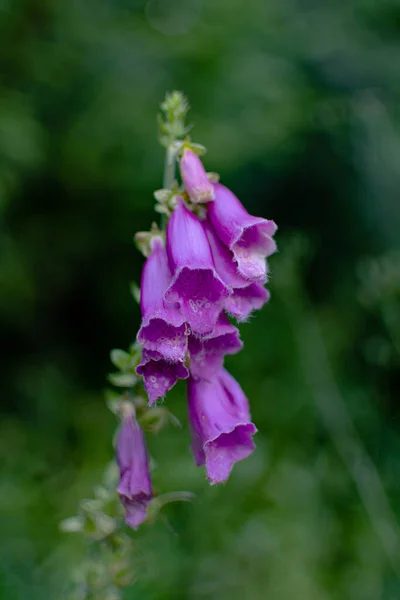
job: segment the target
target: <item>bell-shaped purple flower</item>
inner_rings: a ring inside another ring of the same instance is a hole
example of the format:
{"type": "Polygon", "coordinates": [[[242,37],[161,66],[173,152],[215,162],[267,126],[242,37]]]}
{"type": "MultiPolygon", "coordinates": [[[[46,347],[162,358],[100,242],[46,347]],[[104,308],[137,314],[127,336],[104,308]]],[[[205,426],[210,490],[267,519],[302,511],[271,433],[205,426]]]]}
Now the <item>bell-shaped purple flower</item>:
{"type": "Polygon", "coordinates": [[[148,350],[159,352],[168,361],[180,361],[184,360],[187,348],[187,338],[185,321],[177,306],[172,303],[166,303],[164,299],[165,292],[172,280],[172,276],[169,268],[167,255],[161,237],[154,237],[151,243],[152,251],[145,263],[142,274],[140,303],[142,315],[142,324],[137,336],[138,342],[148,350]]]}
{"type": "Polygon", "coordinates": [[[201,338],[190,336],[189,341],[190,369],[191,376],[195,378],[202,378],[210,380],[215,374],[222,367],[225,355],[234,354],[240,351],[243,345],[240,339],[238,329],[233,325],[229,321],[225,314],[221,313],[213,332],[207,336],[201,338]]]}
{"type": "Polygon", "coordinates": [[[190,198],[194,203],[208,202],[214,200],[215,194],[213,186],[208,178],[202,162],[194,152],[187,148],[186,148],[180,161],[180,171],[183,183],[190,198]]]}
{"type": "Polygon", "coordinates": [[[208,209],[209,218],[215,231],[220,239],[232,252],[237,263],[239,274],[249,280],[264,283],[267,275],[266,258],[276,251],[276,244],[272,237],[276,231],[277,227],[273,221],[268,220],[250,215],[235,195],[227,188],[220,184],[214,184],[215,196],[214,202],[210,203],[208,209]]]}
{"type": "Polygon", "coordinates": [[[252,437],[257,431],[250,417],[248,401],[236,380],[226,370],[221,369],[211,381],[191,377],[188,381],[188,394],[189,414],[192,436],[192,449],[197,466],[205,465],[208,478],[212,484],[223,482],[228,478],[234,464],[250,455],[255,448],[252,437]]]}
{"type": "Polygon", "coordinates": [[[221,279],[232,291],[231,295],[224,301],[224,308],[239,321],[246,321],[253,310],[261,308],[269,298],[269,292],[259,283],[254,283],[250,282],[240,275],[238,271],[238,266],[234,259],[232,252],[220,241],[209,221],[205,221],[203,225],[207,235],[212,252],[214,263],[218,274],[221,279]]]}
{"type": "Polygon", "coordinates": [[[224,300],[229,295],[230,291],[224,284],[216,272],[209,243],[202,224],[197,217],[188,210],[183,201],[180,199],[169,221],[167,229],[167,251],[170,267],[173,273],[173,279],[165,295],[166,301],[178,303],[183,316],[190,326],[194,334],[203,335],[211,332],[223,307],[224,300]]]}
{"type": "Polygon", "coordinates": [[[233,289],[233,293],[226,300],[224,306],[227,312],[237,319],[240,322],[246,321],[254,310],[259,310],[270,299],[270,292],[259,283],[252,283],[246,287],[233,289]]]}
{"type": "Polygon", "coordinates": [[[146,519],[147,509],[148,505],[152,498],[152,489],[149,471],[149,463],[146,445],[144,435],[133,414],[133,411],[129,411],[125,416],[116,443],[116,457],[120,472],[120,481],[117,490],[121,500],[125,508],[125,516],[126,522],[131,528],[135,529],[146,519]]]}
{"type": "Polygon", "coordinates": [[[149,398],[149,403],[150,407],[158,398],[163,398],[166,394],[176,383],[180,379],[185,379],[190,375],[182,361],[172,363],[164,359],[162,355],[155,351],[149,351],[143,348],[142,358],[141,362],[136,369],[137,374],[143,376],[144,386],[149,398]]]}

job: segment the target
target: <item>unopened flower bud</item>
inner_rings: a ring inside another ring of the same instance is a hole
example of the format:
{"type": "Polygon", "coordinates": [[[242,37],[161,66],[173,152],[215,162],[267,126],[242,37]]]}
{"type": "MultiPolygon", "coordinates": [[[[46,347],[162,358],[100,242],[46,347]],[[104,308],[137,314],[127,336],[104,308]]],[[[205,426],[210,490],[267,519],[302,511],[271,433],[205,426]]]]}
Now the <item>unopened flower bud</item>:
{"type": "Polygon", "coordinates": [[[192,202],[197,203],[208,202],[214,200],[215,195],[213,186],[210,180],[208,179],[207,174],[201,161],[195,153],[191,149],[186,148],[180,161],[180,169],[182,180],[192,202]]]}

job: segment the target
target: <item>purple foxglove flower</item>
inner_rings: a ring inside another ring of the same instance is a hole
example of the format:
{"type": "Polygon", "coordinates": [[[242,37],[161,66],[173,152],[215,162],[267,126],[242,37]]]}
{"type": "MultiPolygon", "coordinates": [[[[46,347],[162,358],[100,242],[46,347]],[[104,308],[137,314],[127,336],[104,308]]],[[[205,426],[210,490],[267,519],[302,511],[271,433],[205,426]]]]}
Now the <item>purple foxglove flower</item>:
{"type": "Polygon", "coordinates": [[[166,301],[179,303],[182,315],[189,324],[193,333],[203,335],[212,331],[223,306],[223,302],[230,292],[216,273],[211,251],[206,234],[201,223],[197,217],[188,210],[183,201],[179,200],[167,226],[167,252],[170,266],[173,273],[173,279],[165,295],[166,301]]]}
{"type": "Polygon", "coordinates": [[[206,202],[214,200],[215,195],[213,186],[207,176],[206,172],[202,163],[198,156],[189,149],[185,149],[182,157],[180,161],[180,169],[182,180],[192,202],[197,203],[206,202]]]}
{"type": "Polygon", "coordinates": [[[269,291],[260,284],[258,283],[252,283],[243,288],[233,289],[232,295],[227,298],[224,306],[228,313],[235,317],[240,322],[246,321],[249,317],[253,310],[261,309],[264,304],[269,300],[270,296],[269,291]]]}
{"type": "Polygon", "coordinates": [[[269,298],[269,292],[259,283],[251,283],[239,274],[237,265],[235,261],[232,253],[219,239],[210,223],[205,220],[204,227],[208,238],[217,272],[221,279],[228,287],[232,288],[232,294],[224,301],[224,308],[239,321],[243,321],[247,320],[253,310],[261,308],[269,298]]]}
{"type": "Polygon", "coordinates": [[[152,241],[152,251],[143,268],[141,283],[141,294],[140,303],[142,315],[142,324],[137,336],[138,342],[149,350],[158,352],[167,360],[174,362],[184,360],[187,348],[187,338],[185,321],[178,308],[173,304],[164,302],[164,293],[173,279],[169,268],[167,255],[161,238],[155,237],[152,241]]]}
{"type": "Polygon", "coordinates": [[[276,251],[276,244],[272,237],[277,228],[273,221],[268,220],[250,215],[237,198],[229,189],[220,184],[213,184],[215,192],[215,201],[209,204],[208,212],[211,223],[220,240],[231,250],[237,263],[239,274],[250,281],[265,282],[267,274],[265,258],[276,251]]]}
{"type": "Polygon", "coordinates": [[[160,353],[143,349],[142,360],[136,369],[136,373],[143,376],[144,382],[144,386],[149,398],[149,403],[150,407],[157,399],[164,397],[169,390],[174,386],[179,379],[185,379],[190,375],[182,361],[173,363],[166,361],[160,353]]]}
{"type": "Polygon", "coordinates": [[[234,354],[240,351],[243,345],[239,337],[239,332],[237,328],[231,324],[225,314],[221,313],[213,332],[207,336],[199,338],[190,335],[189,342],[190,368],[191,376],[197,378],[211,379],[216,372],[222,367],[225,355],[230,354],[234,354]]]}
{"type": "Polygon", "coordinates": [[[257,431],[250,417],[248,401],[238,383],[225,369],[221,369],[211,381],[191,377],[188,381],[188,394],[189,414],[192,436],[192,449],[197,466],[205,465],[208,478],[212,484],[223,482],[228,478],[234,464],[250,455],[255,448],[252,437],[257,431]]]}
{"type": "Polygon", "coordinates": [[[152,498],[152,489],[149,471],[149,463],[144,435],[133,414],[131,413],[124,417],[122,425],[116,443],[116,457],[120,472],[120,482],[118,486],[117,491],[125,508],[125,516],[126,522],[131,528],[135,529],[146,519],[147,509],[148,505],[152,498]]]}

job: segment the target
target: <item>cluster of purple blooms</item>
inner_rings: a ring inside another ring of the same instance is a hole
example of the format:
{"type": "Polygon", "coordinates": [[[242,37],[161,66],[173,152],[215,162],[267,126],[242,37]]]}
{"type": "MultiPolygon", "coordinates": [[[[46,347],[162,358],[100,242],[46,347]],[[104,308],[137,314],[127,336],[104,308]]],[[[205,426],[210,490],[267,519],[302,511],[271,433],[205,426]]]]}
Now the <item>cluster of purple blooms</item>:
{"type": "MultiPolygon", "coordinates": [[[[247,457],[254,449],[253,436],[257,430],[251,420],[248,401],[238,383],[223,367],[224,355],[237,353],[242,347],[238,329],[229,321],[227,313],[239,321],[246,321],[253,310],[260,309],[270,297],[264,286],[268,275],[266,258],[277,250],[273,236],[277,228],[273,221],[251,216],[232,192],[221,184],[210,182],[200,160],[190,149],[185,149],[180,162],[181,175],[190,203],[179,196],[166,228],[166,243],[156,234],[151,240],[151,252],[144,265],[141,283],[141,302],[142,322],[137,338],[143,349],[137,373],[142,376],[150,405],[167,394],[179,379],[187,379],[188,408],[194,458],[197,465],[205,465],[208,479],[213,484],[226,481],[235,462],[247,457]]],[[[152,497],[148,460],[143,434],[133,414],[124,419],[117,443],[117,457],[121,478],[118,492],[125,506],[127,524],[135,528],[145,519],[147,506],[152,497]]]]}

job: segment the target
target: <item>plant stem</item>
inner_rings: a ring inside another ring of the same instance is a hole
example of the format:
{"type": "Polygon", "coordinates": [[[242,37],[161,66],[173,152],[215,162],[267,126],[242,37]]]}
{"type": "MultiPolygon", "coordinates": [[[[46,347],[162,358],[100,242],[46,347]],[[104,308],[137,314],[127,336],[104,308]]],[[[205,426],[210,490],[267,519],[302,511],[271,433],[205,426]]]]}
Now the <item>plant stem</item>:
{"type": "MultiPolygon", "coordinates": [[[[164,164],[163,183],[163,188],[171,190],[174,184],[175,178],[175,169],[176,151],[173,142],[167,147],[166,151],[164,164]]],[[[160,223],[162,232],[166,229],[166,215],[162,214],[160,223]]]]}
{"type": "Polygon", "coordinates": [[[175,166],[176,152],[173,144],[170,144],[167,148],[165,158],[163,180],[163,188],[168,189],[172,189],[174,183],[175,177],[175,166]]]}

